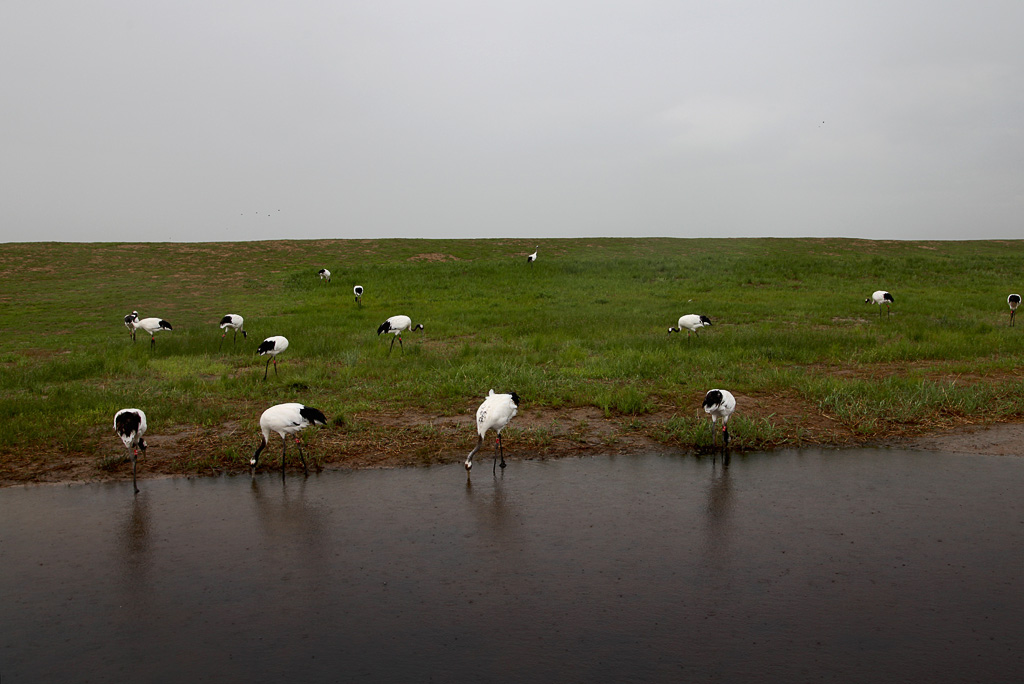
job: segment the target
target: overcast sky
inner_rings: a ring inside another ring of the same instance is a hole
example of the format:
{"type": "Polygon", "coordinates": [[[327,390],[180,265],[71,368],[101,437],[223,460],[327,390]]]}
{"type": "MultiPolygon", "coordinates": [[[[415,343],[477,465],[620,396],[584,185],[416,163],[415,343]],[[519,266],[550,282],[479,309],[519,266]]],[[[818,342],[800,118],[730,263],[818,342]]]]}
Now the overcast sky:
{"type": "Polygon", "coordinates": [[[216,1],[2,0],[0,12],[0,241],[191,241],[289,238],[667,236],[841,236],[875,238],[1020,238],[1024,231],[1024,2],[916,0],[795,1],[623,0],[408,1],[368,0],[216,1]]]}

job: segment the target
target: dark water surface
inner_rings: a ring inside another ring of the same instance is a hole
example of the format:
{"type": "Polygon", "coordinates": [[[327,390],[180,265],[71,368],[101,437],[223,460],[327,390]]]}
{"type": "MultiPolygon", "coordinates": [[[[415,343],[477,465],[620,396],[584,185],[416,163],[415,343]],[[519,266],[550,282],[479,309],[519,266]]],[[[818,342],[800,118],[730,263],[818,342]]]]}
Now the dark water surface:
{"type": "Polygon", "coordinates": [[[733,457],[728,465],[691,457],[643,456],[512,462],[502,476],[492,477],[489,459],[478,464],[469,487],[461,466],[301,475],[150,480],[134,498],[129,483],[19,488],[0,490],[0,677],[3,682],[114,682],[498,681],[531,682],[715,681],[729,682],[1020,682],[1024,669],[1024,458],[858,450],[784,452],[733,457]]]}

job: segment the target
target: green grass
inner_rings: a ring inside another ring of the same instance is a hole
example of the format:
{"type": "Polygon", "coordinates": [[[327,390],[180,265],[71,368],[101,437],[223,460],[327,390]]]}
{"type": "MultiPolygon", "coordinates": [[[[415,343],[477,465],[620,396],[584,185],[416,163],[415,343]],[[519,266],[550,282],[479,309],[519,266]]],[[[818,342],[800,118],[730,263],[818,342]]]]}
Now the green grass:
{"type": "MultiPolygon", "coordinates": [[[[908,427],[962,420],[1006,420],[1024,417],[1024,386],[1017,370],[1024,360],[1024,327],[1008,328],[1007,293],[1023,290],[1024,241],[880,242],[837,239],[579,239],[542,241],[536,265],[524,263],[536,240],[400,240],[206,244],[0,244],[0,453],[109,451],[111,418],[117,409],[134,405],[148,411],[151,433],[183,426],[214,428],[237,420],[250,427],[265,406],[298,399],[356,426],[374,414],[412,410],[444,415],[469,414],[489,389],[519,392],[525,411],[592,406],[634,428],[642,417],[665,411],[678,417],[651,429],[652,436],[670,443],[699,443],[703,427],[694,399],[715,385],[749,396],[786,395],[862,436],[883,435],[908,427]],[[405,335],[405,350],[388,355],[389,337],[374,334],[381,320],[402,312],[425,325],[425,332],[405,335]],[[133,345],[120,319],[132,310],[171,321],[174,331],[158,333],[154,349],[142,333],[133,345]],[[280,375],[263,382],[264,361],[253,354],[260,339],[280,333],[292,344],[279,358],[280,375]],[[704,313],[715,323],[695,340],[665,332],[684,313],[704,313]],[[221,340],[217,321],[227,312],[245,316],[248,341],[221,340]],[[863,301],[874,289],[889,289],[896,299],[890,318],[863,301]],[[324,265],[334,272],[331,285],[321,284],[315,272],[324,265]],[[358,283],[367,289],[359,308],[350,289],[358,283]]],[[[799,443],[806,433],[799,421],[770,414],[745,415],[741,404],[734,425],[735,442],[760,446],[799,443]]],[[[225,455],[197,456],[198,469],[225,455]]],[[[552,436],[536,429],[531,438],[545,444],[552,436]]]]}

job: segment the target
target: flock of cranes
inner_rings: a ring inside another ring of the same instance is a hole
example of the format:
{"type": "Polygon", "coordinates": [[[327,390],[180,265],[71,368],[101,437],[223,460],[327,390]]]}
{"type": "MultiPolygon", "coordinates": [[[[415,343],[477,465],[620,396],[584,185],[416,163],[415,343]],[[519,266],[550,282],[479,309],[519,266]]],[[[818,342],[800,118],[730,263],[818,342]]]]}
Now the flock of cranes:
{"type": "MultiPolygon", "coordinates": [[[[311,425],[326,425],[326,418],[320,410],[298,403],[285,403],[269,407],[260,417],[261,442],[250,460],[250,469],[255,472],[261,452],[266,448],[272,431],[282,438],[281,470],[284,476],[288,436],[293,436],[304,471],[309,473],[297,433],[311,425]]],[[[480,451],[488,431],[495,431],[495,453],[493,470],[506,467],[501,436],[502,431],[517,414],[520,398],[516,392],[496,394],[492,388],[476,412],[477,443],[467,457],[464,464],[468,476],[473,464],[473,457],[480,451]]],[[[147,428],[146,415],[141,409],[128,408],[117,411],[114,418],[114,430],[125,446],[132,465],[133,487],[137,494],[136,472],[139,449],[144,453],[147,446],[144,436],[147,428]]],[[[720,419],[724,449],[729,443],[728,421],[736,408],[736,398],[727,390],[715,388],[708,391],[701,406],[710,419],[712,446],[717,446],[717,424],[720,419]]],[[[124,317],[124,324],[129,330],[134,343],[139,328],[151,335],[151,347],[155,345],[155,332],[174,330],[168,321],[155,317],[140,319],[136,310],[124,317]]],[[[403,351],[402,331],[424,330],[422,322],[414,326],[411,317],[404,315],[388,317],[377,329],[377,335],[388,333],[393,335],[388,354],[392,353],[396,340],[403,351]]],[[[256,354],[268,357],[263,380],[268,379],[269,365],[273,362],[277,376],[277,356],[288,348],[290,342],[283,336],[270,336],[260,343],[256,354]]],[[[704,314],[687,314],[678,319],[677,326],[668,328],[669,334],[685,331],[697,338],[699,329],[712,326],[711,320],[704,314]]],[[[218,324],[222,330],[221,345],[229,328],[234,331],[233,343],[237,341],[238,330],[247,338],[243,317],[237,314],[226,314],[218,324]]],[[[883,304],[889,317],[895,299],[888,291],[876,290],[864,302],[878,305],[880,316],[883,304]]],[[[1015,312],[1021,301],[1020,294],[1010,294],[1007,300],[1010,310],[1010,326],[1014,325],[1015,312]]],[[[357,284],[353,289],[356,303],[360,306],[364,288],[357,284]]],[[[318,273],[320,280],[330,283],[331,272],[323,267],[318,273]]],[[[531,267],[537,258],[539,247],[525,259],[531,267]]]]}

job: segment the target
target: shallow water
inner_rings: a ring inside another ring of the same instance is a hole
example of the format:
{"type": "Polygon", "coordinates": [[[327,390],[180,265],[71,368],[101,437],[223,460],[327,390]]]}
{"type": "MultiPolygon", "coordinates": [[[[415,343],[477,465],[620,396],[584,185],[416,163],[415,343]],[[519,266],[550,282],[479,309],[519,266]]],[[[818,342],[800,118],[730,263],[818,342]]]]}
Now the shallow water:
{"type": "Polygon", "coordinates": [[[902,682],[1008,681],[1024,672],[1024,459],[884,450],[804,451],[738,456],[729,461],[651,455],[515,462],[495,478],[486,459],[476,466],[469,486],[461,466],[299,475],[146,480],[135,498],[128,483],[0,490],[0,677],[5,682],[134,681],[580,681],[825,681],[902,682]]]}

